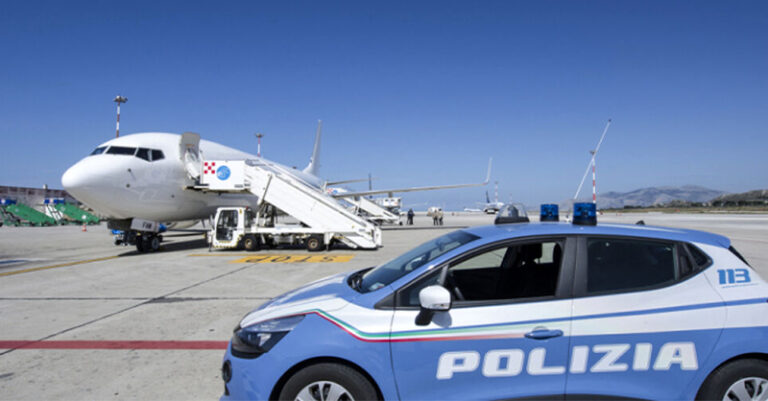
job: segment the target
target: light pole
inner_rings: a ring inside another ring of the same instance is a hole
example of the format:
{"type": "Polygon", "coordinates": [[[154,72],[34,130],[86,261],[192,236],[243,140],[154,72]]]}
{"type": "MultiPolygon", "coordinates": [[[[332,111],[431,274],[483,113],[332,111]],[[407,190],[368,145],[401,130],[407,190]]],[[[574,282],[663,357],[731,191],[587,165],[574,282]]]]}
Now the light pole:
{"type": "Polygon", "coordinates": [[[265,135],[261,133],[256,133],[255,136],[256,136],[258,141],[257,150],[257,155],[260,159],[261,157],[261,138],[265,135]]]}
{"type": "Polygon", "coordinates": [[[126,103],[128,99],[119,95],[113,100],[113,101],[117,103],[117,113],[116,134],[116,138],[119,137],[119,131],[120,111],[120,107],[121,103],[126,103]]]}

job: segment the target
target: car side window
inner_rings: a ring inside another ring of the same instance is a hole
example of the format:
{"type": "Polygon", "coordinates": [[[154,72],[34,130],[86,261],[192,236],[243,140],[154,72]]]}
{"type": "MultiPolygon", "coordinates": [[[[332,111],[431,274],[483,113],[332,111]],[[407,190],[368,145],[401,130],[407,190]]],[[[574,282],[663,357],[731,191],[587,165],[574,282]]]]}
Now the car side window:
{"type": "Polygon", "coordinates": [[[589,238],[587,242],[587,294],[620,291],[631,291],[654,287],[673,282],[679,278],[677,247],[672,243],[661,242],[649,240],[635,239],[589,238]]]}
{"type": "Polygon", "coordinates": [[[468,305],[476,301],[484,301],[489,302],[555,296],[562,260],[564,241],[550,241],[529,242],[495,247],[474,255],[456,260],[444,268],[432,273],[401,291],[398,302],[402,306],[419,306],[418,292],[429,285],[441,284],[451,292],[455,304],[460,307],[464,301],[468,305]]]}

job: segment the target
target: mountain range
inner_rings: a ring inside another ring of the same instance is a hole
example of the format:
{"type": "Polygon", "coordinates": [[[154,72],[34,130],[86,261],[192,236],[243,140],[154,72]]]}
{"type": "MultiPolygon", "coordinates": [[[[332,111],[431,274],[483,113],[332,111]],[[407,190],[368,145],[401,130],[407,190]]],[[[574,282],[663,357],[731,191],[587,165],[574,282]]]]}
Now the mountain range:
{"type": "MultiPolygon", "coordinates": [[[[642,188],[627,192],[618,192],[614,191],[602,193],[598,193],[597,200],[597,209],[620,208],[630,206],[643,207],[664,204],[672,201],[679,200],[693,202],[708,202],[719,196],[726,194],[726,192],[693,185],[688,185],[679,187],[666,186],[642,188]]],[[[566,210],[571,209],[572,200],[562,201],[560,207],[566,210]]],[[[584,199],[585,203],[592,199],[584,199]]]]}

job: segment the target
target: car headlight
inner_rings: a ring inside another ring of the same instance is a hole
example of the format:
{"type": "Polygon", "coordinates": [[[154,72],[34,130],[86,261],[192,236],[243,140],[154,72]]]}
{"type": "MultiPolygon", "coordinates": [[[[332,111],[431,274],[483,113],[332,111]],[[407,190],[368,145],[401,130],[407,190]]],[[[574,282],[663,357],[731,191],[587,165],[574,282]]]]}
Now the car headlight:
{"type": "Polygon", "coordinates": [[[242,358],[255,358],[267,352],[304,319],[304,315],[297,315],[288,317],[274,319],[252,325],[242,328],[239,327],[235,329],[231,342],[233,355],[242,358]]]}

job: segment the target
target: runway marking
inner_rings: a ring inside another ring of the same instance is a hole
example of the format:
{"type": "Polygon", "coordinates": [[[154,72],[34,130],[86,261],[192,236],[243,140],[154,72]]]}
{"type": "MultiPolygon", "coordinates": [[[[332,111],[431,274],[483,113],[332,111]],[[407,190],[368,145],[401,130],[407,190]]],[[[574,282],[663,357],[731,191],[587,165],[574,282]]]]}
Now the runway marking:
{"type": "Polygon", "coordinates": [[[0,340],[0,349],[52,349],[71,350],[80,349],[121,350],[125,349],[132,350],[225,350],[228,345],[228,341],[179,341],[171,340],[163,341],[141,340],[128,340],[124,341],[106,340],[83,340],[59,341],[0,340]]]}
{"type": "Polygon", "coordinates": [[[0,265],[5,264],[9,264],[20,263],[28,261],[29,260],[23,259],[11,259],[9,260],[0,260],[0,265]]]}
{"type": "Polygon", "coordinates": [[[120,256],[109,256],[107,257],[97,258],[85,260],[71,262],[53,265],[47,266],[37,267],[7,272],[0,273],[0,277],[32,272],[37,271],[51,269],[76,265],[95,262],[113,259],[120,256]]]}
{"type": "Polygon", "coordinates": [[[216,252],[210,252],[212,253],[196,254],[190,254],[186,256],[191,257],[208,257],[212,256],[217,257],[215,256],[222,257],[243,256],[251,256],[254,254],[252,253],[236,253],[216,252]]]}
{"type": "Polygon", "coordinates": [[[263,255],[259,255],[249,256],[231,261],[228,263],[343,263],[348,262],[354,258],[354,255],[350,254],[332,255],[311,255],[301,254],[297,255],[283,254],[265,254],[263,255]]]}

